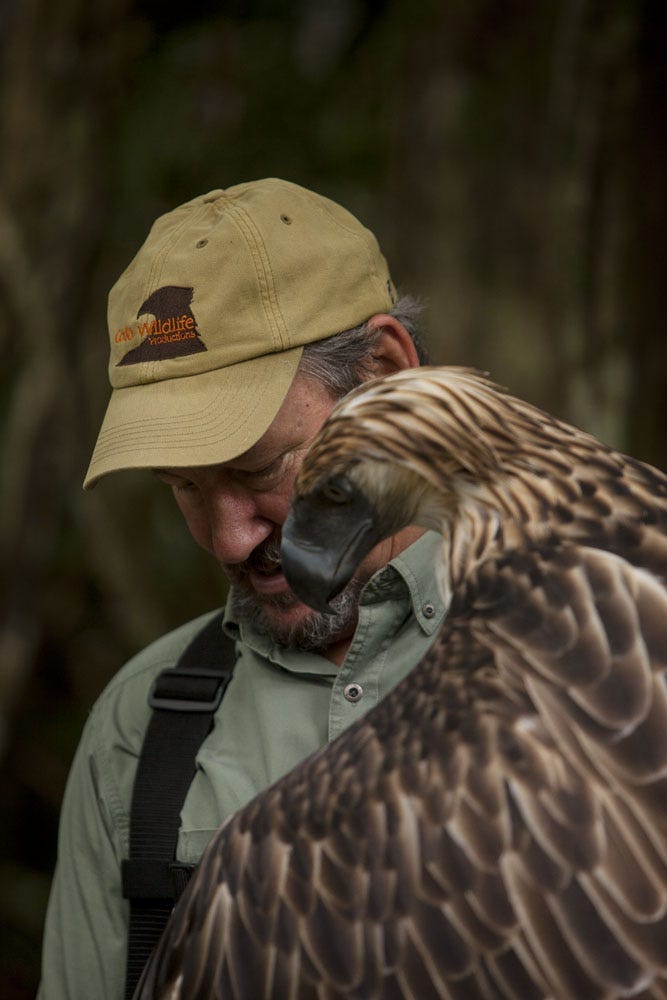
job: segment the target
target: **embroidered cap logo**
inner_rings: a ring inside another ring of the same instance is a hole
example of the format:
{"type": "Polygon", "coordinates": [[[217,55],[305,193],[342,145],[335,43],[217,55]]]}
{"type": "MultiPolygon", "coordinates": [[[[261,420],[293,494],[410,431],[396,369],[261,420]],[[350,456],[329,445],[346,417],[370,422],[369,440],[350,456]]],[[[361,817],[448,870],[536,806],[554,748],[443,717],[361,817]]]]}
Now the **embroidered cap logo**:
{"type": "Polygon", "coordinates": [[[190,307],[194,292],[193,287],[165,286],[153,292],[138,309],[137,318],[150,314],[155,318],[149,322],[138,322],[117,331],[115,338],[116,342],[140,338],[141,342],[127,353],[116,365],[121,366],[168,359],[201,352],[207,350],[197,328],[195,317],[190,307]]]}

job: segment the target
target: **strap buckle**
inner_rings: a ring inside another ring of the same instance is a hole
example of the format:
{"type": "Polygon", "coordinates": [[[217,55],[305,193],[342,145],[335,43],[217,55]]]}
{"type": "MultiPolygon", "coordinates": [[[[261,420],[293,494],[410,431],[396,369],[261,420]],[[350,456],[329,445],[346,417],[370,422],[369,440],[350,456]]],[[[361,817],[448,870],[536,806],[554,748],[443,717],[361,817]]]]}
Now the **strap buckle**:
{"type": "Polygon", "coordinates": [[[231,671],[217,670],[202,668],[191,668],[181,669],[175,667],[163,671],[154,681],[148,697],[148,703],[151,708],[166,711],[184,711],[196,713],[214,713],[220,704],[227,685],[231,677],[231,671]]]}
{"type": "Polygon", "coordinates": [[[190,878],[196,869],[196,865],[178,861],[167,861],[154,857],[142,858],[123,859],[121,863],[121,882],[123,898],[133,900],[177,900],[185,889],[190,878]]]}

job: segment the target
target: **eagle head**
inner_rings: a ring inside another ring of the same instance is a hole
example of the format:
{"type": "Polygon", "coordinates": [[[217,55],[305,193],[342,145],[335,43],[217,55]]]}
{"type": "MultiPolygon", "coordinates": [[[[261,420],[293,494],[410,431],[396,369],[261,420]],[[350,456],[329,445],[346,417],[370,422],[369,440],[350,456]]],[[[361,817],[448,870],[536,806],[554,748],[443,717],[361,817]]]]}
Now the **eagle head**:
{"type": "Polygon", "coordinates": [[[467,478],[472,483],[488,476],[497,466],[495,454],[477,433],[446,442],[441,421],[433,411],[440,403],[425,369],[417,369],[362,385],[343,399],[335,408],[309,450],[297,479],[291,509],[283,527],[281,554],[283,570],[292,590],[301,600],[320,611],[330,611],[329,603],[346,585],[363,559],[379,542],[412,524],[445,532],[459,505],[461,482],[467,478]]]}

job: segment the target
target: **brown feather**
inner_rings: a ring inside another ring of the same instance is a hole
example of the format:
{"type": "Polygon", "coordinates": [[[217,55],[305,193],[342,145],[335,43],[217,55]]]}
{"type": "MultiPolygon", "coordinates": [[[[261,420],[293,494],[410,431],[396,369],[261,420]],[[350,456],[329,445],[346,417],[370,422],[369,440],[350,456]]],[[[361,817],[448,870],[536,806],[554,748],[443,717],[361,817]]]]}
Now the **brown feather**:
{"type": "Polygon", "coordinates": [[[316,497],[326,480],[345,475],[370,499],[387,531],[396,530],[396,513],[443,531],[443,586],[453,594],[449,614],[427,657],[372,712],[229,820],[211,843],[145,975],[138,997],[300,998],[555,998],[667,998],[667,531],[667,477],[499,390],[483,378],[461,369],[418,369],[360,388],[339,405],[311,449],[296,485],[299,498],[316,497]]]}

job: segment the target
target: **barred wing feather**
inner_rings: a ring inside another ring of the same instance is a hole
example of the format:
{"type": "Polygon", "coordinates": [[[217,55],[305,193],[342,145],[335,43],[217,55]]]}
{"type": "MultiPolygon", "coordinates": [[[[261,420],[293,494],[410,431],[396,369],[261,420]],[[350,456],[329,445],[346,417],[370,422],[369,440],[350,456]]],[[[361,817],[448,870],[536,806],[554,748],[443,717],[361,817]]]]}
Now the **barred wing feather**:
{"type": "MultiPolygon", "coordinates": [[[[432,523],[440,491],[446,581],[454,590],[449,614],[427,657],[373,711],[231,818],[214,838],[175,913],[138,990],[139,998],[299,998],[376,1000],[447,998],[667,998],[667,594],[664,585],[665,480],[661,473],[619,455],[518,401],[511,401],[472,375],[437,369],[393,382],[397,400],[384,382],[342,404],[304,464],[296,495],[321,506],[322,477],[346,475],[393,531],[397,496],[404,492],[407,511],[432,523]],[[401,433],[420,454],[420,421],[434,440],[446,409],[461,413],[479,442],[471,443],[448,423],[443,444],[415,474],[415,464],[399,458],[401,433]],[[517,415],[539,420],[540,441],[512,428],[517,415]],[[437,410],[421,410],[416,402],[425,383],[437,410]],[[378,429],[390,423],[385,453],[378,429]],[[552,472],[539,474],[541,455],[552,472]],[[607,501],[612,482],[617,505],[607,501]]],[[[298,539],[298,521],[288,529],[298,539]]]]}

